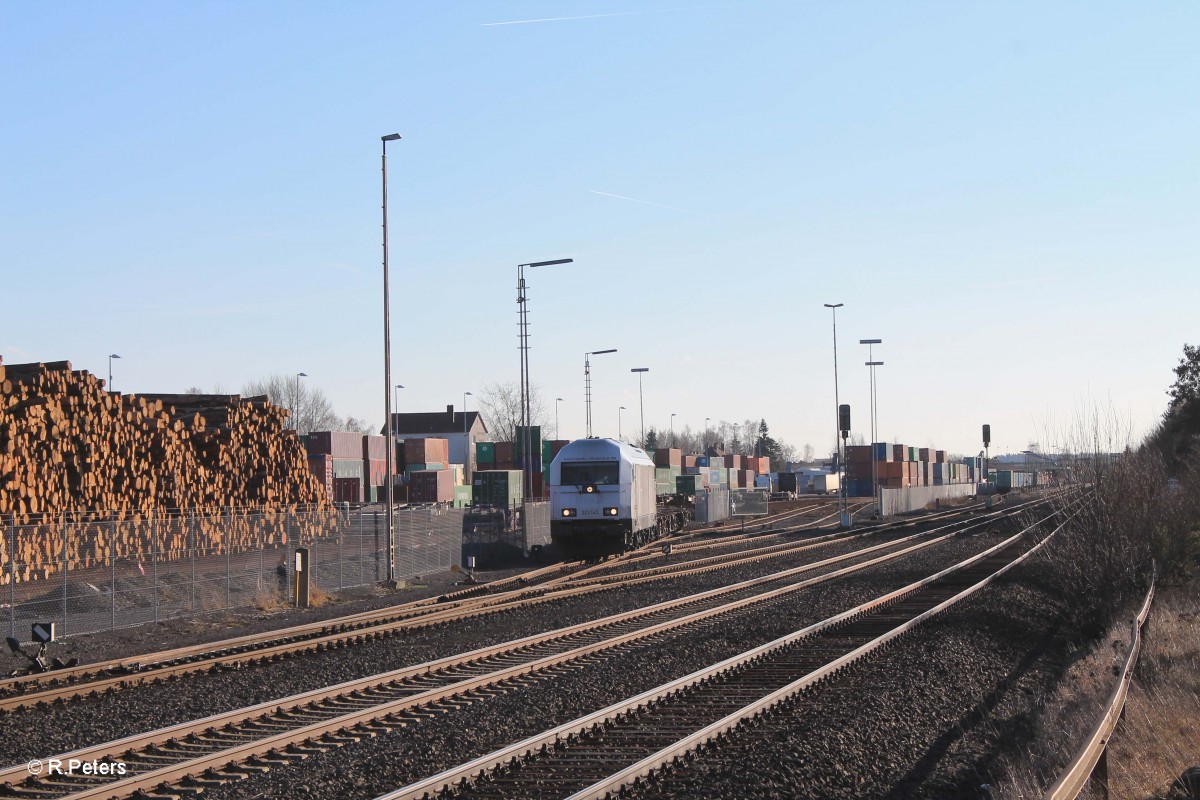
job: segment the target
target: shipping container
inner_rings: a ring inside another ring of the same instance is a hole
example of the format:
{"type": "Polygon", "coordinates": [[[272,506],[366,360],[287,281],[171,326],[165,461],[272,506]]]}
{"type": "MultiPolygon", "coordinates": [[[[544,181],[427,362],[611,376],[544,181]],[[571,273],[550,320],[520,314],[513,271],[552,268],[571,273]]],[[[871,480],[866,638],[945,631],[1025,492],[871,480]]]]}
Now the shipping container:
{"type": "Polygon", "coordinates": [[[654,451],[654,459],[656,467],[682,467],[682,452],[680,449],[668,448],[659,448],[654,451]]]}
{"type": "Polygon", "coordinates": [[[797,477],[795,473],[787,472],[782,472],[778,474],[778,491],[783,492],[797,492],[797,477]]]}
{"type": "Polygon", "coordinates": [[[473,487],[469,486],[454,486],[454,494],[453,507],[458,508],[467,508],[472,506],[473,487]]]}
{"type": "Polygon", "coordinates": [[[365,461],[385,461],[387,450],[387,440],[385,436],[379,435],[362,435],[362,440],[361,444],[362,452],[362,459],[365,461]]]}
{"type": "Polygon", "coordinates": [[[689,454],[689,455],[682,455],[682,467],[695,467],[700,465],[697,463],[698,456],[689,454]]]}
{"type": "Polygon", "coordinates": [[[820,473],[812,476],[809,485],[809,491],[818,494],[829,494],[839,492],[839,476],[835,473],[820,473]]]}
{"type": "Polygon", "coordinates": [[[427,462],[423,463],[410,463],[406,465],[405,472],[434,471],[448,469],[449,465],[443,462],[427,462]]]}
{"type": "Polygon", "coordinates": [[[908,449],[908,456],[906,460],[912,462],[918,461],[918,448],[910,446],[908,449]]]}
{"type": "Polygon", "coordinates": [[[363,457],[363,434],[355,432],[339,431],[322,431],[318,432],[310,432],[308,436],[308,452],[314,454],[323,454],[332,456],[339,459],[356,459],[361,461],[363,457]]]}
{"type": "Polygon", "coordinates": [[[361,481],[364,477],[364,466],[361,457],[355,458],[332,458],[331,461],[335,479],[340,478],[355,478],[361,481]]]}
{"type": "MultiPolygon", "coordinates": [[[[522,458],[526,430],[525,426],[517,426],[515,430],[515,441],[513,442],[514,454],[514,460],[520,463],[522,458]]],[[[539,455],[542,451],[541,426],[529,426],[530,452],[539,455]]]]}
{"type": "Polygon", "coordinates": [[[676,477],[676,489],[677,493],[687,495],[695,495],[703,491],[707,484],[707,474],[684,474],[676,477]]]}
{"type": "Polygon", "coordinates": [[[945,451],[937,450],[934,452],[935,457],[934,459],[935,463],[945,463],[945,451]]]}
{"type": "Polygon", "coordinates": [[[487,465],[494,464],[496,460],[496,445],[492,442],[478,442],[475,444],[476,452],[476,463],[482,465],[487,465]]]}
{"type": "Polygon", "coordinates": [[[381,459],[379,460],[363,460],[363,474],[364,482],[370,485],[375,486],[383,485],[386,480],[387,464],[386,460],[381,459]]]}
{"type": "Polygon", "coordinates": [[[695,456],[695,465],[702,468],[707,468],[711,466],[711,461],[710,457],[706,456],[695,456]]]}
{"type": "Polygon", "coordinates": [[[448,503],[454,500],[454,487],[452,473],[448,470],[432,470],[409,473],[409,491],[410,501],[416,503],[448,503]]]}
{"type": "Polygon", "coordinates": [[[512,442],[495,442],[495,464],[510,464],[515,463],[514,446],[512,442]]]}
{"type": "Polygon", "coordinates": [[[873,443],[872,450],[875,461],[886,462],[893,460],[893,450],[891,445],[887,443],[873,443]]]}
{"type": "Polygon", "coordinates": [[[443,438],[410,438],[405,440],[405,462],[406,467],[411,464],[444,464],[449,463],[449,447],[448,440],[443,438]]]}
{"type": "Polygon", "coordinates": [[[332,461],[332,457],[324,454],[308,455],[308,464],[310,469],[324,488],[327,500],[334,501],[334,492],[333,481],[334,477],[332,461]]]}
{"type": "Polygon", "coordinates": [[[932,450],[929,448],[921,448],[918,452],[918,460],[924,462],[929,462],[931,459],[932,450]]]}
{"type": "Polygon", "coordinates": [[[908,449],[905,445],[899,444],[893,444],[892,449],[893,461],[902,462],[907,461],[908,449]]]}
{"type": "Polygon", "coordinates": [[[511,508],[521,505],[523,496],[522,487],[522,473],[517,470],[488,470],[475,472],[473,476],[473,497],[475,505],[505,508],[511,508]]]}
{"type": "Polygon", "coordinates": [[[363,488],[361,478],[351,477],[337,477],[333,478],[334,500],[336,502],[363,503],[363,488]]]}

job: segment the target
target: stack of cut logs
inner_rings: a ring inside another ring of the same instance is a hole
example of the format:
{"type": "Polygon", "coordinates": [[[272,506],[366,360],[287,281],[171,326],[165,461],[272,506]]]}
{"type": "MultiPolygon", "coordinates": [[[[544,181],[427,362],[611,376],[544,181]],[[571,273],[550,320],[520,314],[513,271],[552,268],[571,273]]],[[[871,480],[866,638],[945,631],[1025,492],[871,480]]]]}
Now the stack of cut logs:
{"type": "Polygon", "coordinates": [[[324,513],[295,515],[296,505],[328,507],[324,489],[308,468],[305,451],[294,431],[284,427],[289,411],[270,405],[265,397],[243,398],[237,395],[122,395],[105,391],[104,381],[65,362],[0,365],[0,523],[0,583],[7,583],[14,570],[18,581],[49,577],[63,567],[82,568],[108,563],[110,558],[179,558],[191,553],[215,554],[286,542],[289,534],[307,539],[305,527],[322,524],[324,513]],[[7,568],[15,555],[16,570],[7,568]]]}

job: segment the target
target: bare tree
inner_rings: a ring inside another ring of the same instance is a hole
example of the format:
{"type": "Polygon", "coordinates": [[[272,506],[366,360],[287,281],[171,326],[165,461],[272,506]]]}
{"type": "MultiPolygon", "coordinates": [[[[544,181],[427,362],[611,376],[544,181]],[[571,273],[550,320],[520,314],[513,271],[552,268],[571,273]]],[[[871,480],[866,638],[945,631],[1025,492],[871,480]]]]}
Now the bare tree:
{"type": "MultiPolygon", "coordinates": [[[[504,442],[511,442],[516,440],[516,430],[522,420],[520,386],[511,382],[487,384],[478,395],[479,405],[487,426],[495,441],[504,442]]],[[[548,416],[545,403],[538,386],[530,386],[530,413],[532,425],[545,427],[548,416]]]]}
{"type": "Polygon", "coordinates": [[[814,456],[814,449],[812,445],[808,443],[804,443],[802,450],[802,460],[806,463],[811,463],[814,456]]]}
{"type": "Polygon", "coordinates": [[[343,430],[352,431],[367,434],[377,433],[380,426],[374,426],[365,420],[357,418],[353,416],[348,416],[340,427],[343,430]]]}
{"type": "Polygon", "coordinates": [[[266,395],[272,404],[290,409],[292,413],[291,424],[302,435],[314,431],[342,429],[343,421],[334,411],[331,403],[321,390],[310,386],[303,380],[290,375],[274,374],[269,377],[246,383],[242,389],[243,396],[253,396],[266,395]]]}

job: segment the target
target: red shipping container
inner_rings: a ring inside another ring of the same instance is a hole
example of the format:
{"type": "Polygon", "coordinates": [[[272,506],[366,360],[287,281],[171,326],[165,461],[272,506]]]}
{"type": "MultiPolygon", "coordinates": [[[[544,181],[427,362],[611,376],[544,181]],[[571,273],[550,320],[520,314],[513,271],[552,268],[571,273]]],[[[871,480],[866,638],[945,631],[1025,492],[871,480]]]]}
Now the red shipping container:
{"type": "Polygon", "coordinates": [[[363,434],[355,432],[339,431],[310,432],[307,441],[307,449],[310,454],[319,454],[330,455],[336,458],[362,459],[363,434]]]}
{"type": "Polygon", "coordinates": [[[899,462],[907,461],[907,446],[900,444],[892,444],[892,460],[899,462]]]}
{"type": "Polygon", "coordinates": [[[697,455],[683,455],[682,458],[682,467],[685,468],[692,467],[696,467],[697,455]]]}
{"type": "Polygon", "coordinates": [[[931,454],[931,448],[921,448],[918,452],[918,457],[921,462],[929,462],[931,454]]]}
{"type": "Polygon", "coordinates": [[[448,440],[441,438],[427,438],[421,439],[407,438],[405,442],[405,464],[449,464],[449,454],[448,440]]]}
{"type": "Polygon", "coordinates": [[[935,453],[935,463],[945,463],[945,451],[937,450],[935,453]]]}
{"type": "MultiPolygon", "coordinates": [[[[495,459],[497,464],[512,464],[515,460],[514,446],[512,442],[495,442],[495,459]]],[[[497,466],[496,469],[511,469],[511,467],[501,467],[497,466]]]]}
{"type": "Polygon", "coordinates": [[[655,449],[654,456],[655,466],[665,468],[674,466],[678,467],[682,465],[682,453],[680,449],[668,448],[655,449]]]}
{"type": "Polygon", "coordinates": [[[381,486],[385,484],[386,480],[386,471],[387,465],[385,460],[364,460],[363,464],[364,468],[364,479],[369,485],[376,486],[381,486]]]}
{"type": "Polygon", "coordinates": [[[869,465],[871,461],[871,449],[869,445],[849,445],[845,447],[846,453],[846,461],[850,463],[864,463],[869,465]]]}
{"type": "Polygon", "coordinates": [[[308,456],[308,463],[310,469],[325,489],[327,500],[334,501],[334,485],[333,460],[331,456],[320,454],[308,456]]]}
{"type": "Polygon", "coordinates": [[[386,437],[381,435],[364,435],[362,438],[362,457],[364,461],[384,461],[387,449],[386,442],[386,437]]]}
{"type": "Polygon", "coordinates": [[[334,498],[335,502],[342,502],[361,503],[363,500],[363,485],[361,479],[357,478],[333,478],[334,498]]]}
{"type": "Polygon", "coordinates": [[[412,471],[409,475],[409,495],[411,502],[421,502],[432,503],[451,502],[454,498],[454,489],[453,472],[449,470],[412,471]]]}

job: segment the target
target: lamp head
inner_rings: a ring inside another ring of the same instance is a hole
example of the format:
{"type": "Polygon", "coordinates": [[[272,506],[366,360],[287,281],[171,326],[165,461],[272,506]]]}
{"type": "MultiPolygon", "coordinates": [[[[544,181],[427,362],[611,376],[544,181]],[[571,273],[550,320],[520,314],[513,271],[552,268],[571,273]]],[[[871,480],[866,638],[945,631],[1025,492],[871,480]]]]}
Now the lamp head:
{"type": "Polygon", "coordinates": [[[384,142],[399,140],[401,139],[401,135],[398,133],[392,133],[394,134],[385,135],[380,138],[384,142]]]}

